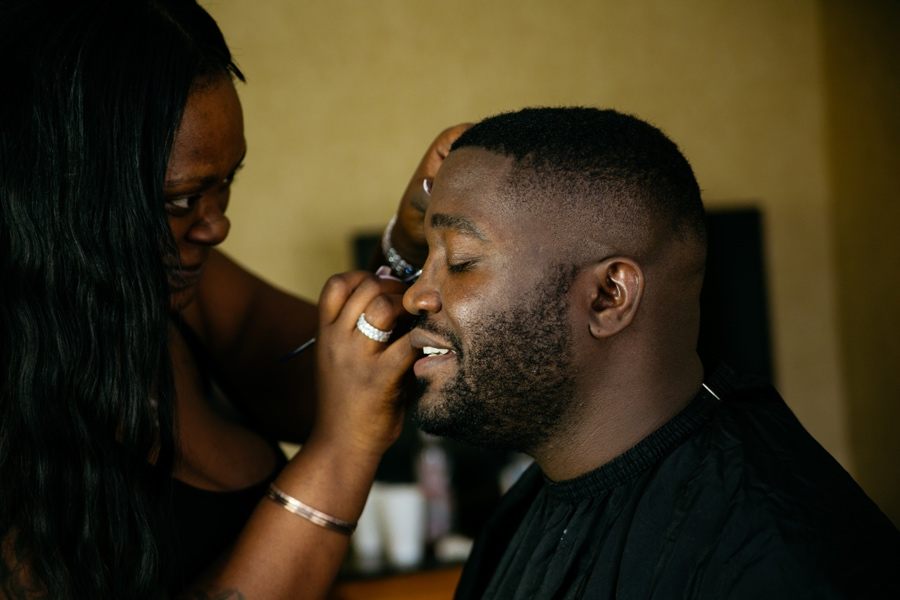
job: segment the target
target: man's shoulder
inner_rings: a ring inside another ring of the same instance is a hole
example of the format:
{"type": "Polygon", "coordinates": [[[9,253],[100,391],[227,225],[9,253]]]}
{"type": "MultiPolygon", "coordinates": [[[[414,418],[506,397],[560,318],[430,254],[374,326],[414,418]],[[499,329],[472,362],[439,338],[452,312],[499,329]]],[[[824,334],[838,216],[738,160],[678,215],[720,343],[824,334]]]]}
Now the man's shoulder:
{"type": "Polygon", "coordinates": [[[726,370],[714,382],[720,398],[715,406],[706,428],[702,431],[698,441],[707,460],[714,460],[738,470],[740,481],[748,490],[767,491],[767,484],[779,486],[787,490],[798,492],[822,486],[842,486],[859,489],[851,477],[843,468],[802,425],[773,386],[764,380],[726,370]]]}
{"type": "Polygon", "coordinates": [[[854,520],[858,526],[862,517],[880,525],[890,525],[889,521],[842,466],[806,430],[774,388],[764,380],[736,375],[731,372],[726,384],[720,384],[721,396],[706,427],[686,450],[695,454],[696,468],[688,474],[708,490],[719,491],[731,517],[759,525],[786,520],[797,526],[817,527],[854,520]]]}
{"type": "Polygon", "coordinates": [[[735,486],[744,493],[756,497],[769,497],[773,494],[780,495],[784,501],[810,502],[827,507],[870,509],[875,507],[851,476],[838,462],[802,425],[775,389],[762,379],[733,376],[731,386],[723,388],[723,395],[700,441],[705,460],[713,462],[732,477],[723,477],[723,483],[735,486]]]}
{"type": "Polygon", "coordinates": [[[693,441],[676,451],[660,469],[681,467],[682,471],[672,484],[670,517],[685,512],[683,529],[694,541],[693,559],[707,566],[694,572],[715,574],[718,584],[743,587],[758,586],[765,578],[803,587],[804,582],[833,583],[836,589],[846,590],[865,581],[874,586],[892,571],[891,562],[900,563],[900,534],[839,463],[807,432],[772,386],[757,379],[732,375],[720,386],[721,398],[705,428],[693,441]],[[706,547],[702,557],[697,549],[706,547]]]}

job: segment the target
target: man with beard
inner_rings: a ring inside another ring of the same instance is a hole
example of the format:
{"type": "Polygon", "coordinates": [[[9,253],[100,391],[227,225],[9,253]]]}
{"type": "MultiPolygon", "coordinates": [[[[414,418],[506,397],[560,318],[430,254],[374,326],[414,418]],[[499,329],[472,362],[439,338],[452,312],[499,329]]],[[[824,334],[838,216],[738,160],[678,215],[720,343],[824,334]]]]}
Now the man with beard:
{"type": "Polygon", "coordinates": [[[424,221],[429,254],[419,280],[405,293],[404,305],[419,318],[410,339],[424,354],[413,367],[422,389],[414,409],[420,425],[429,432],[530,454],[536,462],[507,495],[477,542],[457,590],[457,598],[766,598],[899,597],[887,583],[890,570],[900,564],[900,535],[842,468],[808,435],[773,389],[725,370],[705,374],[696,350],[706,246],[703,209],[692,169],[674,144],[657,129],[633,117],[606,109],[529,109],[486,119],[459,137],[437,177],[424,221]]]}

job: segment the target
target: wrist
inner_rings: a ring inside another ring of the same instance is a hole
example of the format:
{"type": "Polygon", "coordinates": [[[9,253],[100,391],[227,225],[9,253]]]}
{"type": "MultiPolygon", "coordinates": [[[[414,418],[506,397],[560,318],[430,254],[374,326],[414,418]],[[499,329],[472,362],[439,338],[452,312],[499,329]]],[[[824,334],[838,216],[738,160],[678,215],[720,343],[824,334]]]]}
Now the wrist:
{"type": "Polygon", "coordinates": [[[408,232],[402,226],[398,225],[394,227],[391,238],[393,246],[406,260],[418,268],[422,267],[427,257],[427,244],[420,241],[424,238],[424,233],[420,228],[419,236],[414,236],[408,232]]]}
{"type": "Polygon", "coordinates": [[[319,459],[332,466],[336,470],[343,470],[364,471],[376,469],[384,453],[391,444],[388,440],[366,438],[358,435],[352,431],[344,431],[335,435],[314,429],[309,438],[303,446],[303,450],[309,450],[309,454],[315,454],[319,459]]]}
{"type": "Polygon", "coordinates": [[[417,238],[405,230],[401,223],[395,215],[389,222],[382,237],[382,252],[396,275],[402,279],[406,279],[410,277],[421,268],[427,257],[427,245],[414,241],[423,237],[422,232],[417,238]]]}
{"type": "Polygon", "coordinates": [[[347,523],[354,523],[360,516],[368,491],[374,479],[380,457],[348,450],[336,440],[326,439],[320,436],[311,436],[273,482],[282,493],[296,499],[309,506],[347,523]]]}

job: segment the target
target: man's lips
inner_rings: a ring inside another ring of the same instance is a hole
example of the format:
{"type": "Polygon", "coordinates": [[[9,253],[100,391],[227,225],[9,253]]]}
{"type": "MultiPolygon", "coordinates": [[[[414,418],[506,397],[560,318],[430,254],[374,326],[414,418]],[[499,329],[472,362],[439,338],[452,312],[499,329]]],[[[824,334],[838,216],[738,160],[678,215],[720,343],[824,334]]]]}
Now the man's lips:
{"type": "Polygon", "coordinates": [[[422,356],[414,365],[414,371],[417,377],[424,377],[440,367],[456,360],[457,353],[452,349],[452,345],[438,338],[419,328],[415,328],[410,333],[410,341],[412,346],[422,352],[422,356]]]}
{"type": "Polygon", "coordinates": [[[425,351],[425,349],[444,351],[438,353],[454,352],[452,344],[442,339],[420,327],[414,327],[410,332],[410,343],[414,348],[425,351]]]}

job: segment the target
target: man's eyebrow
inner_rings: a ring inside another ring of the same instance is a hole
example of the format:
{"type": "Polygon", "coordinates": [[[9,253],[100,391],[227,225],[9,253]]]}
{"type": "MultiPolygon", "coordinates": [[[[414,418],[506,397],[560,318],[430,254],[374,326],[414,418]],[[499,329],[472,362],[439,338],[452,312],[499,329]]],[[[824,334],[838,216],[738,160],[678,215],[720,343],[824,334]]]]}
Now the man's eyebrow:
{"type": "Polygon", "coordinates": [[[464,217],[440,213],[436,213],[431,216],[431,227],[437,229],[451,229],[477,238],[482,241],[488,241],[487,238],[473,222],[464,217]]]}

